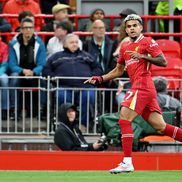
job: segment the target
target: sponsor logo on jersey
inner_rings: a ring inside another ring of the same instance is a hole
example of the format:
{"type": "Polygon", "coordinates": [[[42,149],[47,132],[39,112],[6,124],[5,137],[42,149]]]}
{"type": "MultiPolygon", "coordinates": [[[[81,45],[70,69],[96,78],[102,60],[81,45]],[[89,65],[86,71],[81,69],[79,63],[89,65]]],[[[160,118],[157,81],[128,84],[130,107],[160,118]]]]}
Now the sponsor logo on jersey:
{"type": "Polygon", "coordinates": [[[132,64],[140,62],[139,61],[139,59],[135,58],[136,59],[131,58],[131,59],[125,61],[126,67],[132,64]]]}
{"type": "Polygon", "coordinates": [[[155,40],[151,40],[150,48],[151,47],[158,46],[158,44],[155,40]]]}

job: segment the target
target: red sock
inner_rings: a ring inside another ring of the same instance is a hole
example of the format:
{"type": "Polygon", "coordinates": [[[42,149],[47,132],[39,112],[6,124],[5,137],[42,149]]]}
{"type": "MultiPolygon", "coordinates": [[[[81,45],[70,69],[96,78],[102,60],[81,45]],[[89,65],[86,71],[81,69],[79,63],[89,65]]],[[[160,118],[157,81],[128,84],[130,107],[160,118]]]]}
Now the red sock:
{"type": "Polygon", "coordinates": [[[168,124],[166,124],[166,127],[164,131],[164,135],[170,136],[170,137],[174,138],[174,139],[182,142],[182,129],[181,129],[178,127],[168,124]]]}
{"type": "Polygon", "coordinates": [[[131,157],[132,152],[133,136],[133,131],[131,122],[126,120],[119,120],[119,124],[121,129],[122,138],[121,136],[122,144],[122,146],[124,154],[124,157],[131,157]]]}

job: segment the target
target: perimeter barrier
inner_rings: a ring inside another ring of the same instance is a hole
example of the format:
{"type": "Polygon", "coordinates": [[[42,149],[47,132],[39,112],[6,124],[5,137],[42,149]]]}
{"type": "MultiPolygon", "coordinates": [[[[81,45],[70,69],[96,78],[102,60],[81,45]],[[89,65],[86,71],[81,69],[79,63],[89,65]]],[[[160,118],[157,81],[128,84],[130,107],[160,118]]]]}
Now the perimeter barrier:
{"type": "MultiPolygon", "coordinates": [[[[118,91],[118,87],[114,88],[103,88],[95,87],[89,88],[67,87],[62,87],[60,83],[64,80],[72,79],[81,80],[85,81],[88,78],[78,77],[56,77],[52,78],[36,77],[9,77],[9,80],[15,79],[19,79],[23,80],[24,85],[17,87],[0,87],[0,134],[7,134],[11,135],[18,134],[22,135],[26,134],[28,135],[43,134],[48,136],[52,135],[59,124],[58,118],[59,112],[59,107],[61,103],[65,103],[68,101],[76,105],[79,115],[78,119],[80,128],[82,128],[85,135],[95,135],[99,133],[98,117],[106,113],[111,113],[118,112],[120,108],[120,105],[117,101],[116,96],[119,92],[118,91]],[[8,109],[4,111],[2,105],[4,100],[6,100],[8,109]],[[29,84],[33,79],[36,84],[29,84]],[[62,94],[62,99],[60,99],[60,94],[62,94]],[[91,98],[91,93],[93,94],[91,98]]],[[[173,88],[168,92],[174,97],[180,92],[180,95],[182,95],[182,79],[170,79],[167,81],[172,83],[176,80],[181,86],[179,89],[173,88]]],[[[128,83],[128,79],[115,79],[116,85],[120,85],[119,82],[128,83]]],[[[124,93],[128,90],[123,88],[122,93],[124,93]]],[[[182,102],[182,97],[179,97],[180,101],[182,102]]]]}

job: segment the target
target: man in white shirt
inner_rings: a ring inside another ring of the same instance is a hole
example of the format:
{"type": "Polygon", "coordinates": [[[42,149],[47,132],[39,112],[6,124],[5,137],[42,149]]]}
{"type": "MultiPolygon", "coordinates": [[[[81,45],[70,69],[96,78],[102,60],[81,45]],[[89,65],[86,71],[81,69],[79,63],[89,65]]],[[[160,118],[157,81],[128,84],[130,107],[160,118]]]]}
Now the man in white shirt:
{"type": "MultiPolygon", "coordinates": [[[[71,23],[72,22],[67,21],[63,21],[59,22],[60,21],[55,21],[54,24],[54,28],[55,32],[54,30],[55,35],[50,39],[49,40],[48,44],[47,45],[47,58],[48,58],[53,54],[57,52],[62,51],[64,50],[63,45],[63,41],[66,35],[73,32],[73,27],[71,23]]],[[[79,42],[79,48],[82,49],[82,43],[80,39],[79,42]]]]}

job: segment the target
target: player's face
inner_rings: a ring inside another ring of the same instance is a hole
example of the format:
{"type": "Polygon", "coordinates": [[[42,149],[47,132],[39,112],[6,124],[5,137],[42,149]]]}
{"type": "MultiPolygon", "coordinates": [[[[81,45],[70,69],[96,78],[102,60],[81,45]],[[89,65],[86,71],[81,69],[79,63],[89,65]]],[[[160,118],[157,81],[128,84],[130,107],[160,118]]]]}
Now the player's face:
{"type": "Polygon", "coordinates": [[[129,20],[128,22],[127,20],[125,27],[126,25],[125,30],[126,32],[130,38],[136,40],[139,36],[141,33],[141,32],[143,29],[142,25],[137,21],[139,20],[129,20]]]}

